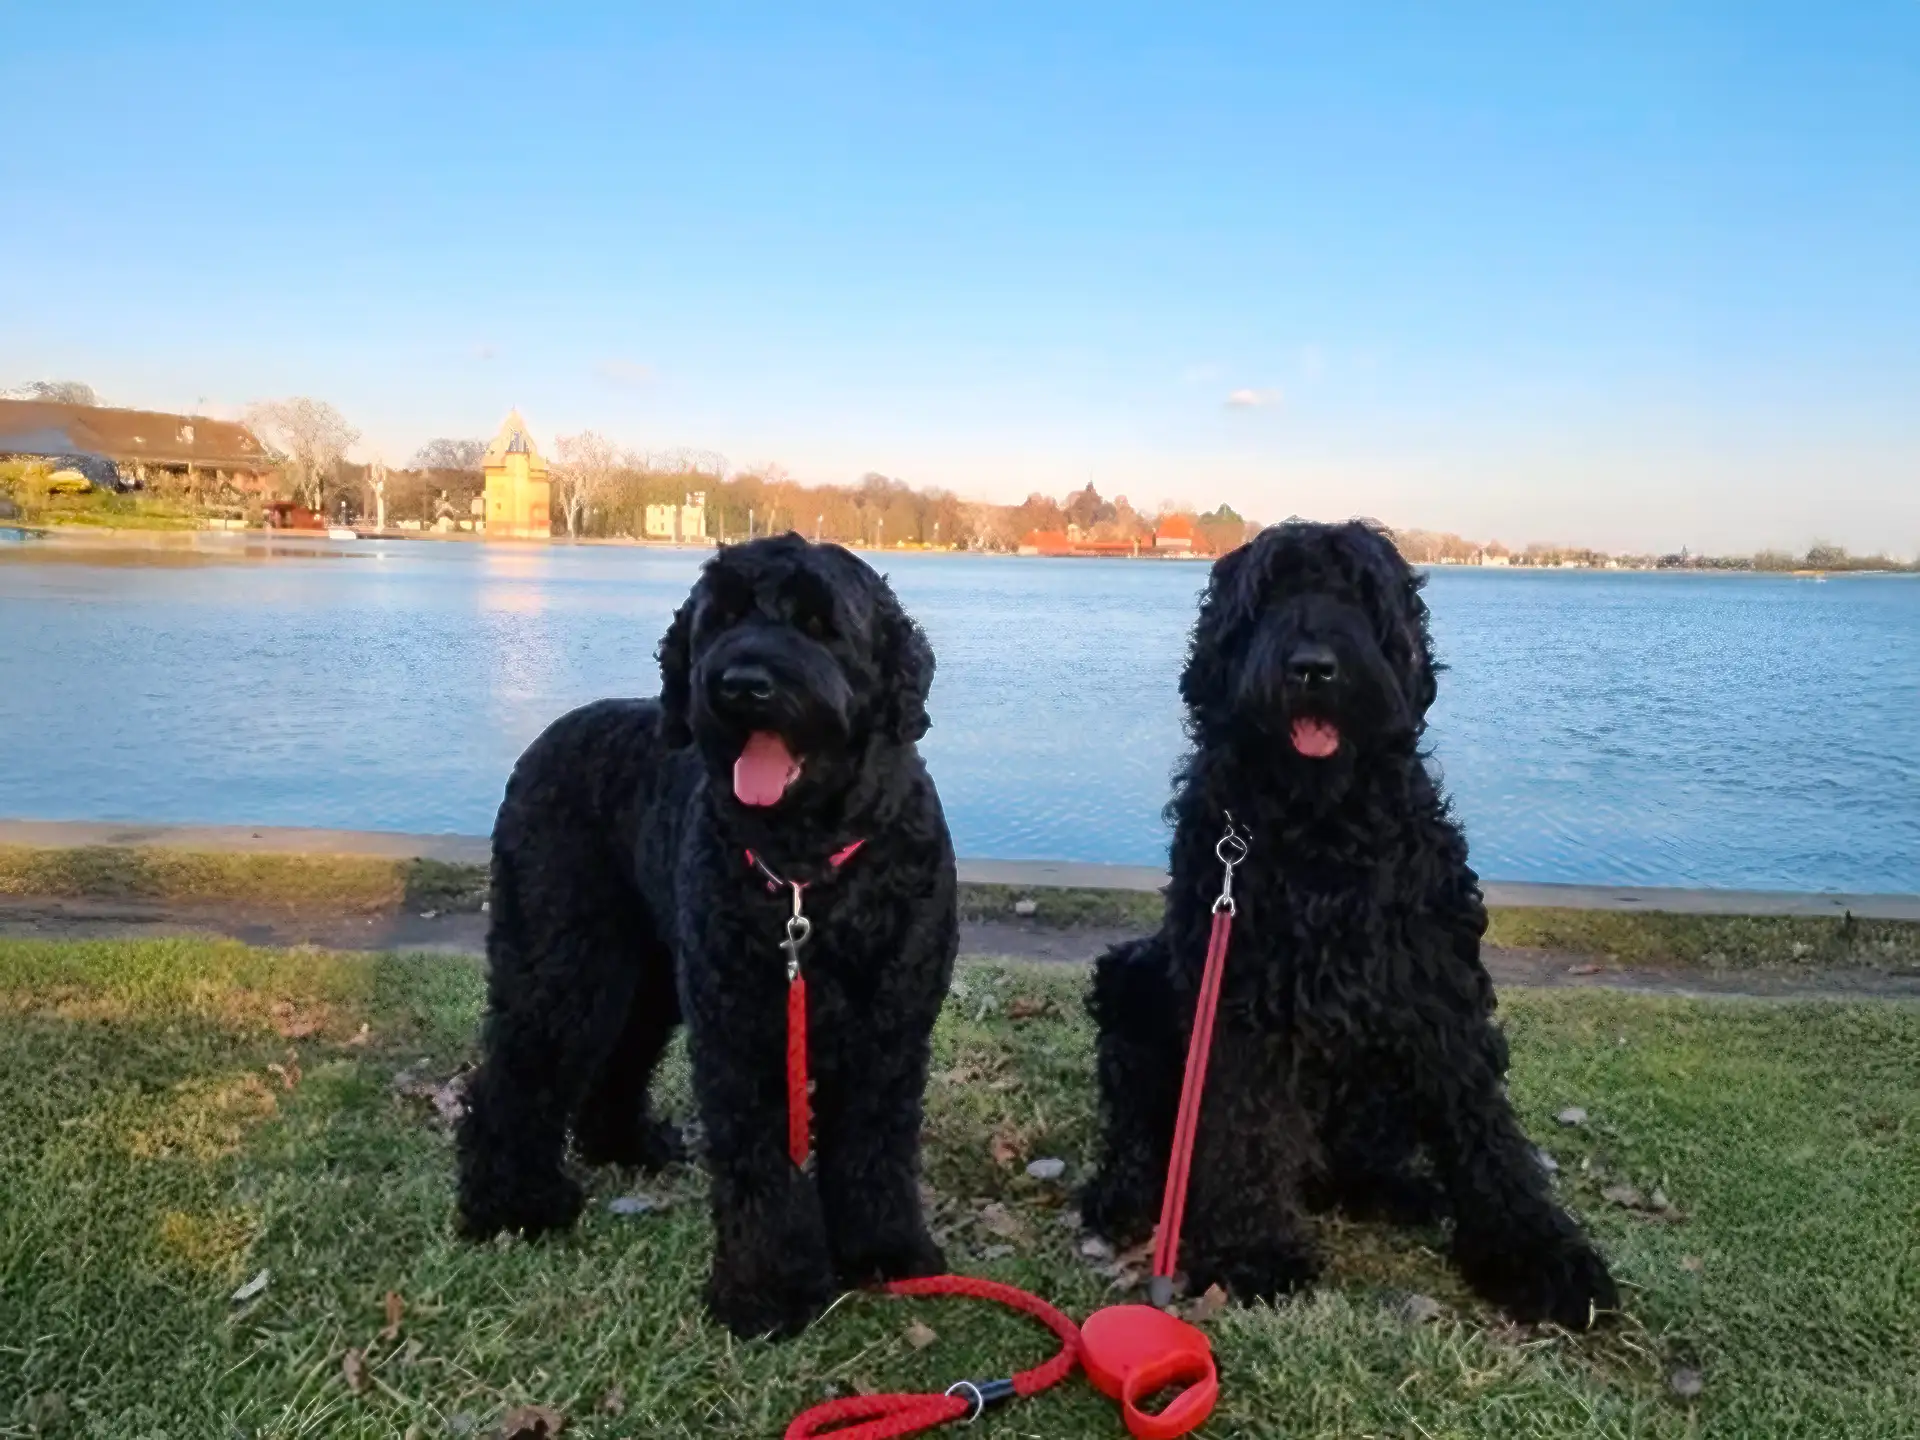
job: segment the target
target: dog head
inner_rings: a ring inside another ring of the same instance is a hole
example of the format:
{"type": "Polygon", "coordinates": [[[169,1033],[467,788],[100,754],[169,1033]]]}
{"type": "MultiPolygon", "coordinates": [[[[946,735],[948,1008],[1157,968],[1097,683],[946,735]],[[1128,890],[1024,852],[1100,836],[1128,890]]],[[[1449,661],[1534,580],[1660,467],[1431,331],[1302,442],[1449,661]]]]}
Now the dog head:
{"type": "Polygon", "coordinates": [[[708,564],[660,644],[662,734],[671,746],[697,745],[719,789],[736,804],[758,812],[801,809],[846,791],[874,747],[912,745],[930,725],[925,706],[935,662],[925,637],[899,604],[886,580],[841,546],[814,544],[790,534],[724,548],[708,564]]]}
{"type": "Polygon", "coordinates": [[[1215,563],[1196,625],[1181,688],[1197,740],[1267,755],[1305,781],[1342,774],[1370,750],[1411,749],[1424,729],[1426,712],[1435,698],[1435,669],[1421,578],[1402,559],[1383,530],[1359,520],[1338,525],[1291,521],[1270,528],[1215,563]]]}

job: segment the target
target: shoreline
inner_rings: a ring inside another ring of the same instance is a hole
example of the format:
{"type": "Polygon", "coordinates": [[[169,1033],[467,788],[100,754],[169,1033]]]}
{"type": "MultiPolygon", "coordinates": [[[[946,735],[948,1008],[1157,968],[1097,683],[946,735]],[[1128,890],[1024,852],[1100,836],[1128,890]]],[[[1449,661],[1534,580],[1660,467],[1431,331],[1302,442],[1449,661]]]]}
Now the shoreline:
{"type": "MultiPolygon", "coordinates": [[[[318,855],[484,867],[490,858],[490,841],[484,836],[270,826],[199,825],[0,819],[0,845],[43,850],[150,849],[189,853],[272,856],[318,855]]],[[[1628,886],[1582,883],[1483,881],[1486,903],[1493,908],[1716,916],[1844,918],[1920,923],[1920,895],[1628,886]]],[[[1157,867],[1057,860],[962,857],[957,863],[961,883],[1019,889],[1155,893],[1165,885],[1167,875],[1157,867]]]]}
{"type": "MultiPolygon", "coordinates": [[[[522,550],[575,547],[704,553],[742,540],[686,542],[619,537],[552,537],[546,540],[504,539],[489,542],[483,534],[457,531],[370,531],[356,534],[356,541],[338,540],[321,531],[270,529],[143,528],[76,525],[44,525],[11,522],[0,524],[8,545],[48,544],[64,549],[218,550],[261,543],[311,545],[402,542],[485,544],[522,550]]],[[[1422,573],[1715,576],[1792,579],[1810,582],[1863,577],[1920,578],[1920,570],[1856,569],[1817,571],[1763,570],[1715,567],[1494,566],[1430,561],[1408,562],[1422,573]]],[[[1209,564],[1217,557],[1205,554],[1141,552],[1133,555],[1091,554],[1029,554],[917,545],[876,547],[860,542],[834,541],[857,554],[890,556],[943,555],[988,560],[1061,560],[1209,564]]]]}

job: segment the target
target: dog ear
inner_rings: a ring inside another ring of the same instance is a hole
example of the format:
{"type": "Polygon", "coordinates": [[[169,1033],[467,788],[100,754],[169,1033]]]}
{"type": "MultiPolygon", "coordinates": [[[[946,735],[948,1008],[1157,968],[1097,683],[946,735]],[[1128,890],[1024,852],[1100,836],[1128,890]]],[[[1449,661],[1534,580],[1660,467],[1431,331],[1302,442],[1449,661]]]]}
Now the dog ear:
{"type": "Polygon", "coordinates": [[[1261,568],[1254,554],[1258,538],[1225,554],[1214,562],[1190,639],[1188,659],[1180,680],[1181,698],[1195,719],[1203,721],[1224,713],[1230,707],[1236,660],[1230,637],[1243,628],[1257,607],[1257,576],[1261,568]]]}
{"type": "Polygon", "coordinates": [[[1360,567],[1370,604],[1375,608],[1387,651],[1401,673],[1401,687],[1417,729],[1424,728],[1425,716],[1437,696],[1436,674],[1442,668],[1433,656],[1428,609],[1421,594],[1427,580],[1400,553],[1390,530],[1376,522],[1355,520],[1346,527],[1352,551],[1360,567]]]}
{"type": "Polygon", "coordinates": [[[1407,694],[1418,724],[1424,726],[1426,714],[1437,697],[1437,675],[1444,667],[1434,656],[1429,621],[1429,611],[1420,592],[1425,586],[1426,578],[1408,567],[1409,572],[1404,584],[1402,605],[1410,652],[1407,694]]]}
{"type": "Polygon", "coordinates": [[[920,626],[902,608],[889,586],[882,582],[878,610],[878,621],[882,671],[889,689],[882,722],[891,738],[902,745],[917,742],[931,726],[926,704],[934,677],[936,663],[932,648],[920,626]]]}
{"type": "Polygon", "coordinates": [[[668,747],[678,749],[690,743],[692,738],[688,715],[691,693],[691,630],[697,590],[677,610],[669,627],[659,644],[657,654],[661,672],[661,712],[660,737],[668,747]]]}

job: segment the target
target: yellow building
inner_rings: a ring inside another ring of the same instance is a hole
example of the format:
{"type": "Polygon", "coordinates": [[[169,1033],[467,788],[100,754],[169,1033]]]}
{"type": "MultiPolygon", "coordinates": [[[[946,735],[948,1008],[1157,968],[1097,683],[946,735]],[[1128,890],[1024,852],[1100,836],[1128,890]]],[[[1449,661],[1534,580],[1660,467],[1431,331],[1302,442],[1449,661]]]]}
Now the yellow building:
{"type": "Polygon", "coordinates": [[[550,501],[549,465],[536,448],[517,409],[511,412],[483,456],[482,468],[485,479],[485,533],[488,539],[550,539],[549,507],[550,501]]]}

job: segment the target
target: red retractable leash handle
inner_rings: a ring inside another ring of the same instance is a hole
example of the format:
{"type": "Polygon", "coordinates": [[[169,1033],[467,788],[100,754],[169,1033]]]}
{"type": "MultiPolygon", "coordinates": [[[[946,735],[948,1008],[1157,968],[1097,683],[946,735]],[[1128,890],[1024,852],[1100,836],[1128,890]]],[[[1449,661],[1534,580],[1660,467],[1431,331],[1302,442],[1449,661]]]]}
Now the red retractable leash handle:
{"type": "MultiPolygon", "coordinates": [[[[1209,1341],[1201,1330],[1160,1308],[1170,1301],[1210,1049],[1236,904],[1232,896],[1233,871],[1247,857],[1248,845],[1228,813],[1226,833],[1215,848],[1224,868],[1223,888],[1214,905],[1210,936],[1196,1006],[1155,1248],[1151,1305],[1106,1306],[1080,1326],[1042,1298],[998,1282],[951,1275],[890,1282],[882,1293],[904,1296],[947,1296],[991,1299],[1041,1320],[1063,1341],[1059,1352],[1045,1363],[1002,1380],[957,1382],[942,1393],[903,1393],[849,1397],[813,1406],[790,1423],[783,1440],[892,1440],[951,1422],[976,1419],[991,1404],[1038,1393],[1060,1382],[1080,1363],[1097,1389],[1119,1401],[1125,1425],[1135,1440],[1175,1440],[1206,1422],[1218,1401],[1218,1376],[1209,1341]],[[1143,1402],[1174,1386],[1180,1392],[1157,1413],[1143,1409],[1143,1402]]],[[[794,916],[788,921],[788,1042],[789,1152],[797,1166],[808,1157],[811,1119],[807,1102],[806,998],[797,958],[810,930],[801,911],[802,886],[794,885],[794,916]]],[[[779,879],[748,854],[771,881],[779,879]]]]}

